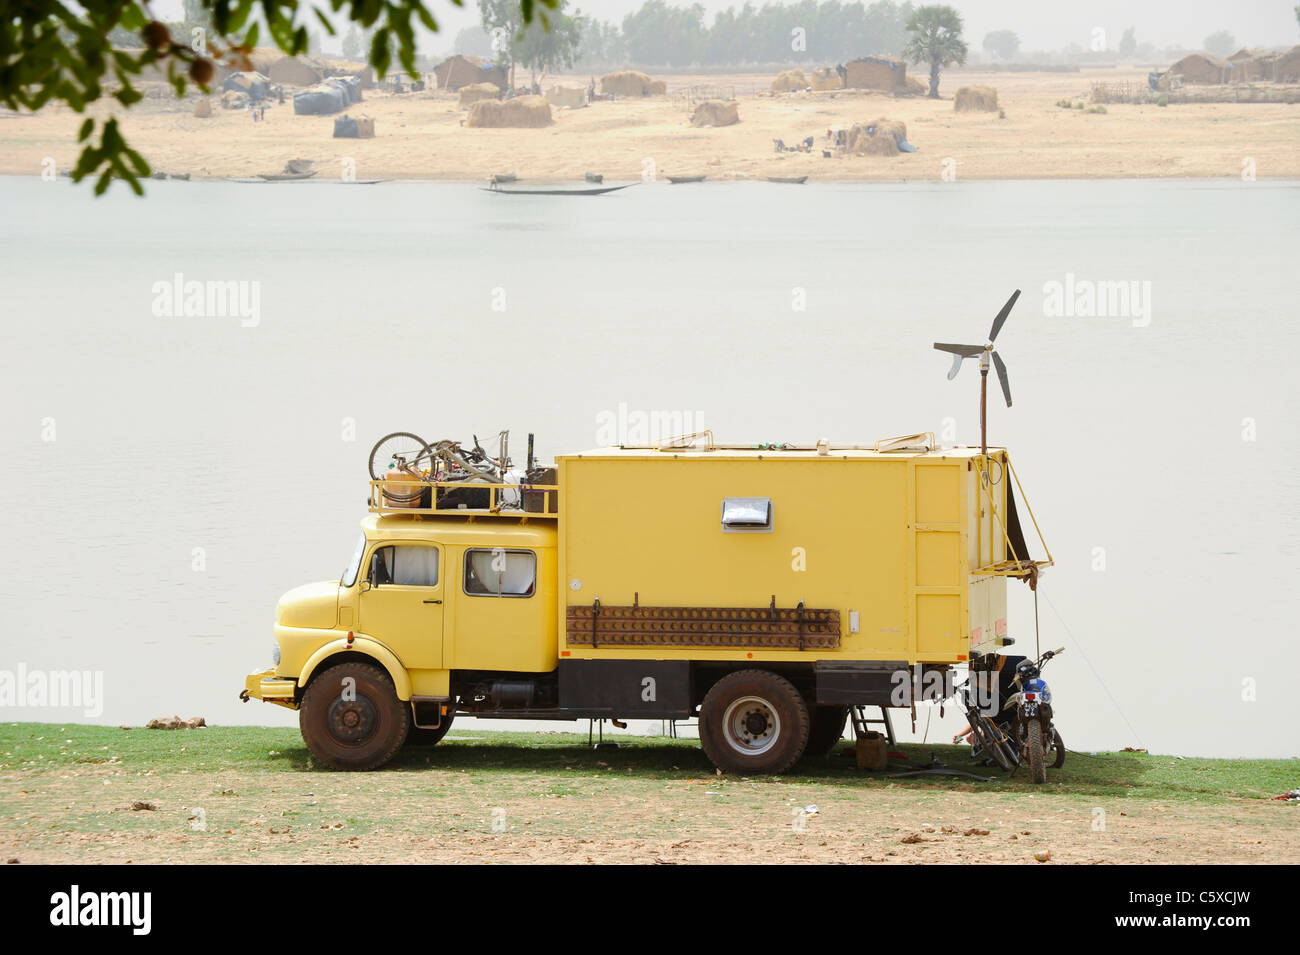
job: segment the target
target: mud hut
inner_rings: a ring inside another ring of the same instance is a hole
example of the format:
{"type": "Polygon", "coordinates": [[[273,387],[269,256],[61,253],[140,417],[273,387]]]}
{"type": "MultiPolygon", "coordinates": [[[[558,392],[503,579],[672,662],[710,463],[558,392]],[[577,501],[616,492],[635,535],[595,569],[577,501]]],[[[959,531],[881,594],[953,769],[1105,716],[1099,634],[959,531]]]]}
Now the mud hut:
{"type": "Polygon", "coordinates": [[[954,100],[954,111],[995,112],[999,110],[996,89],[990,86],[974,85],[961,87],[955,91],[954,100]]]}
{"type": "Polygon", "coordinates": [[[903,122],[881,118],[871,123],[855,124],[849,130],[846,137],[846,150],[850,155],[864,156],[871,155],[888,156],[897,155],[901,152],[912,152],[915,148],[907,141],[906,127],[903,122]]]}
{"type": "Polygon", "coordinates": [[[1277,54],[1265,51],[1242,48],[1227,59],[1233,65],[1232,81],[1237,83],[1246,82],[1271,81],[1274,77],[1277,54]]]}
{"type": "Polygon", "coordinates": [[[601,77],[600,86],[601,94],[628,97],[641,97],[655,95],[664,95],[666,91],[666,82],[653,80],[649,75],[639,71],[626,70],[609,73],[601,77]]]}
{"type": "Polygon", "coordinates": [[[1233,65],[1229,61],[1210,53],[1198,52],[1187,55],[1172,65],[1167,72],[1166,76],[1181,76],[1183,84],[1205,84],[1214,85],[1232,82],[1233,65]]]}
{"type": "Polygon", "coordinates": [[[585,108],[588,104],[587,91],[586,87],[557,85],[552,87],[544,94],[547,100],[554,108],[585,108]]]}
{"type": "Polygon", "coordinates": [[[813,71],[809,78],[812,89],[816,91],[829,90],[835,90],[844,88],[844,79],[836,68],[822,68],[813,71]]]}
{"type": "Polygon", "coordinates": [[[500,99],[501,91],[494,83],[475,83],[460,88],[458,95],[457,109],[466,109],[476,102],[489,99],[500,99]]]}
{"type": "Polygon", "coordinates": [[[465,126],[476,128],[540,128],[552,124],[551,106],[542,96],[522,96],[503,101],[482,100],[473,104],[470,108],[465,126]]]}
{"type": "Polygon", "coordinates": [[[1274,62],[1274,79],[1278,82],[1300,82],[1300,45],[1296,45],[1278,56],[1274,62]]]}
{"type": "Polygon", "coordinates": [[[804,90],[811,85],[802,70],[798,69],[782,71],[772,82],[770,89],[774,92],[804,90]]]}
{"type": "Polygon", "coordinates": [[[691,126],[696,127],[717,127],[733,125],[739,122],[738,105],[733,101],[709,100],[699,102],[691,116],[691,126]]]}
{"type": "Polygon", "coordinates": [[[306,59],[294,57],[283,57],[270,63],[265,71],[269,79],[273,82],[288,86],[308,87],[317,84],[325,77],[327,70],[306,59]]]}
{"type": "Polygon", "coordinates": [[[902,93],[907,93],[906,72],[906,65],[903,60],[883,55],[871,55],[850,62],[845,65],[845,87],[850,88],[868,89],[902,93]]]}
{"type": "Polygon", "coordinates": [[[508,85],[508,74],[489,60],[457,54],[446,59],[436,66],[433,71],[440,89],[455,92],[468,85],[486,83],[492,83],[503,91],[508,85]]]}

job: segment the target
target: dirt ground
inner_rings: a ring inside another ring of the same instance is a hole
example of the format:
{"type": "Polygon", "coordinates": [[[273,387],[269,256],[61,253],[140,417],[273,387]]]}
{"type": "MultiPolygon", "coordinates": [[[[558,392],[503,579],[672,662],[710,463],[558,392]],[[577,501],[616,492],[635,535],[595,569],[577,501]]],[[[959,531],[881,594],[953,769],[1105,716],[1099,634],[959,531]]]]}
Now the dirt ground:
{"type": "MultiPolygon", "coordinates": [[[[110,757],[117,744],[80,746],[75,738],[14,743],[0,768],[0,859],[23,863],[364,862],[415,863],[1036,863],[1035,853],[1049,852],[1051,864],[1146,863],[1300,863],[1295,805],[1214,790],[1251,774],[1238,766],[1216,766],[1118,754],[1076,755],[1042,787],[1030,786],[1024,775],[987,782],[929,777],[896,780],[861,775],[848,759],[833,756],[785,778],[718,777],[693,744],[641,742],[613,751],[591,751],[580,738],[495,744],[489,736],[455,734],[437,748],[406,750],[395,764],[377,773],[358,775],[319,771],[288,730],[239,748],[250,731],[233,728],[187,735],[132,732],[152,749],[110,757]]],[[[940,754],[954,768],[972,769],[953,746],[940,754]]],[[[914,764],[929,758],[932,748],[904,747],[914,764]]],[[[1280,779],[1293,772],[1283,760],[1280,779]]]]}
{"type": "MultiPolygon", "coordinates": [[[[214,108],[211,119],[193,117],[193,99],[149,98],[131,110],[124,123],[128,138],[159,171],[214,178],[278,172],[289,158],[314,159],[322,179],[339,176],[350,159],[358,178],[482,179],[507,170],[527,179],[580,179],[590,170],[612,181],[640,179],[652,164],[656,177],[705,174],[712,179],[808,175],[815,180],[938,179],[947,168],[960,179],[1179,177],[1238,177],[1250,159],[1259,178],[1300,177],[1300,104],[1107,105],[1105,115],[1057,107],[1058,99],[1089,96],[1092,81],[1145,83],[1144,72],[1108,70],[1076,73],[944,73],[940,100],[855,91],[767,94],[771,75],[667,76],[669,96],[595,103],[584,109],[554,111],[555,123],[543,129],[469,129],[452,95],[430,91],[400,95],[372,91],[350,112],[375,118],[377,137],[364,140],[332,139],[333,117],[294,116],[291,102],[271,107],[264,122],[254,122],[249,112],[214,108]],[[825,131],[883,117],[903,121],[918,152],[890,157],[822,158],[825,131]],[[699,82],[735,92],[742,121],[732,127],[695,129],[689,125],[690,105],[680,91],[699,82]],[[958,86],[975,83],[996,86],[1004,113],[954,113],[951,96],[958,86]],[[812,154],[775,154],[773,138],[792,144],[810,135],[818,138],[812,154]]],[[[64,170],[74,162],[79,115],[53,106],[34,116],[0,113],[0,174],[36,175],[47,157],[64,170]]],[[[546,80],[586,86],[589,76],[546,80]]]]}

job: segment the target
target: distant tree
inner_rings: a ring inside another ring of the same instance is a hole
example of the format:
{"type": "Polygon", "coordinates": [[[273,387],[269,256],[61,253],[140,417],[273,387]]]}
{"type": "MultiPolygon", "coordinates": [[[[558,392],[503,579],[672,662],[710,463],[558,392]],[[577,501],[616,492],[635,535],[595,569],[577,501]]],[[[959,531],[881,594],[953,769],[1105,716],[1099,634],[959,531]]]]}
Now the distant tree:
{"type": "Polygon", "coordinates": [[[930,98],[938,98],[939,81],[941,68],[966,63],[967,45],[962,38],[963,22],[961,15],[954,8],[944,5],[918,7],[907,21],[907,29],[911,36],[903,51],[905,57],[915,64],[926,62],[930,65],[930,98]]]}
{"type": "Polygon", "coordinates": [[[560,0],[557,9],[552,13],[541,12],[536,20],[522,31],[515,44],[514,57],[517,62],[531,71],[532,86],[539,84],[546,74],[562,68],[572,67],[577,56],[582,35],[582,19],[580,13],[571,16],[564,13],[565,0],[560,0]]]}
{"type": "Polygon", "coordinates": [[[351,60],[357,58],[361,51],[362,47],[360,34],[356,24],[351,24],[342,41],[342,52],[344,57],[351,60]]]}
{"type": "Polygon", "coordinates": [[[641,7],[624,18],[622,29],[628,55],[633,62],[645,65],[687,65],[699,61],[706,33],[703,22],[704,7],[697,3],[687,8],[669,7],[664,0],[648,0],[641,7]]]}
{"type": "Polygon", "coordinates": [[[1134,27],[1130,26],[1125,31],[1119,44],[1118,51],[1120,57],[1127,59],[1133,57],[1137,49],[1137,42],[1134,27]]]}
{"type": "Polygon", "coordinates": [[[476,56],[484,58],[490,58],[494,57],[491,40],[486,31],[481,26],[475,25],[461,29],[454,39],[453,49],[455,53],[467,56],[476,56]]]}
{"type": "Polygon", "coordinates": [[[1219,30],[1205,37],[1203,43],[1204,49],[1209,52],[1221,56],[1225,56],[1233,52],[1236,42],[1234,35],[1226,30],[1219,30]]]}
{"type": "Polygon", "coordinates": [[[992,54],[1003,60],[1009,60],[1014,58],[1020,47],[1020,39],[1014,31],[1006,29],[991,32],[985,35],[982,45],[984,51],[992,54]]]}

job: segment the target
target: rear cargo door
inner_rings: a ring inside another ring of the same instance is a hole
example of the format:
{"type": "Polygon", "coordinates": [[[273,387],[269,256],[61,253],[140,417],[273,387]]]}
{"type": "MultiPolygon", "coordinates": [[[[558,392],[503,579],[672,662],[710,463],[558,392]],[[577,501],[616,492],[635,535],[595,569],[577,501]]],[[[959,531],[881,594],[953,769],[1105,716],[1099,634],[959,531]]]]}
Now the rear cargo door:
{"type": "Polygon", "coordinates": [[[919,458],[911,462],[909,489],[910,534],[909,569],[911,650],[914,660],[952,660],[966,652],[964,585],[966,573],[963,557],[962,508],[962,486],[966,463],[961,459],[919,458]]]}

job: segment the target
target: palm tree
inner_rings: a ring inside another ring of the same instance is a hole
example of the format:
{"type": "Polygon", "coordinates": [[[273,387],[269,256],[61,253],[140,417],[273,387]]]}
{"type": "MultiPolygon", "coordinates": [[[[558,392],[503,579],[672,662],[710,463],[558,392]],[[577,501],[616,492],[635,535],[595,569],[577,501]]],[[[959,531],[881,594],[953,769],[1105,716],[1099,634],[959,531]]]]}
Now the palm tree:
{"type": "Polygon", "coordinates": [[[941,67],[966,63],[967,46],[961,35],[963,28],[963,18],[954,8],[944,5],[918,7],[907,22],[906,29],[912,34],[902,54],[914,64],[925,62],[930,63],[930,98],[939,98],[938,90],[941,67]]]}

